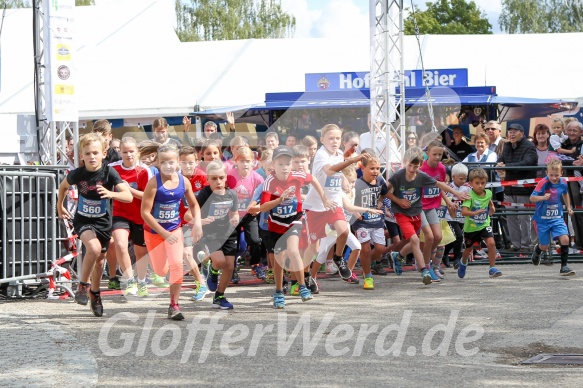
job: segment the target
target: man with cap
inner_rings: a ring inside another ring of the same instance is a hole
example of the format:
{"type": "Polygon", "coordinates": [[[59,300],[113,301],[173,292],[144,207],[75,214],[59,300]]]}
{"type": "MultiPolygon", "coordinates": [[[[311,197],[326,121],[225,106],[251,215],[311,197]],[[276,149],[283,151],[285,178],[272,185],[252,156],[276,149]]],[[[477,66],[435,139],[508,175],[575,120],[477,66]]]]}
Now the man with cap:
{"type": "MultiPolygon", "coordinates": [[[[504,144],[504,148],[501,155],[498,159],[497,166],[513,167],[526,166],[536,166],[538,162],[538,157],[535,145],[526,139],[523,126],[519,124],[512,124],[507,127],[507,136],[508,142],[504,144]]],[[[530,252],[531,239],[530,234],[531,224],[529,215],[509,215],[507,218],[510,239],[515,251],[530,252]]],[[[533,188],[506,186],[504,190],[506,202],[519,203],[521,204],[530,202],[530,194],[533,188]]],[[[516,170],[510,169],[505,170],[505,180],[531,179],[536,177],[536,169],[529,170],[519,169],[516,170]]]]}

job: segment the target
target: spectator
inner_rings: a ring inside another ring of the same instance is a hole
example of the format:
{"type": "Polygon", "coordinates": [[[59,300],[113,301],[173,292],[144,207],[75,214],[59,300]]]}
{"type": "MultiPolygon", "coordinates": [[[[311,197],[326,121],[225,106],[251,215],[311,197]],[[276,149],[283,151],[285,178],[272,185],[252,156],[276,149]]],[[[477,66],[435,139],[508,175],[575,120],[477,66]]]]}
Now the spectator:
{"type": "MultiPolygon", "coordinates": [[[[507,134],[509,142],[504,145],[503,153],[498,160],[497,166],[515,167],[524,166],[536,166],[538,158],[534,144],[526,139],[522,125],[518,124],[512,124],[508,127],[507,134]]],[[[511,242],[515,251],[530,252],[530,246],[531,242],[530,233],[530,215],[508,215],[507,219],[511,242]]],[[[521,187],[505,186],[505,200],[509,202],[521,204],[529,203],[532,188],[526,187],[521,187]]],[[[512,169],[506,169],[505,180],[509,180],[528,179],[536,177],[536,170],[512,169]]],[[[515,208],[513,205],[510,209],[515,208]]]]}
{"type": "Polygon", "coordinates": [[[454,127],[452,131],[453,133],[453,141],[449,147],[448,147],[452,152],[460,161],[463,160],[470,154],[474,151],[473,147],[465,141],[462,129],[459,127],[454,127]]]}
{"type": "Polygon", "coordinates": [[[268,132],[265,134],[266,146],[267,148],[273,150],[279,146],[279,138],[276,132],[268,132]]]}
{"type": "Polygon", "coordinates": [[[407,135],[406,140],[407,138],[407,149],[408,149],[412,147],[417,147],[419,146],[418,142],[418,138],[416,133],[414,132],[409,132],[407,135]]]}
{"type": "MultiPolygon", "coordinates": [[[[581,136],[583,132],[583,125],[578,121],[574,120],[566,124],[566,132],[568,139],[563,142],[560,149],[570,150],[575,149],[575,152],[569,155],[575,160],[563,160],[563,165],[583,166],[583,155],[581,155],[581,150],[583,143],[581,136]]],[[[578,239],[576,242],[579,249],[583,249],[583,214],[575,214],[573,217],[573,223],[575,235],[578,239]]],[[[582,201],[583,195],[581,192],[581,187],[578,182],[569,182],[569,188],[573,206],[579,206],[583,205],[582,201]]],[[[568,176],[580,175],[581,171],[566,170],[568,176]]]]}
{"type": "Polygon", "coordinates": [[[356,150],[358,149],[360,140],[358,133],[352,131],[348,131],[343,134],[342,141],[342,147],[344,154],[344,158],[346,159],[356,154],[356,150]]]}
{"type": "Polygon", "coordinates": [[[153,140],[162,145],[174,145],[178,148],[181,148],[182,146],[181,142],[177,139],[170,137],[168,132],[169,126],[167,120],[164,118],[157,118],[152,121],[153,136],[153,140]]]}
{"type": "MultiPolygon", "coordinates": [[[[487,135],[483,133],[478,133],[475,140],[476,152],[470,153],[464,160],[463,158],[463,163],[486,163],[491,166],[496,163],[498,158],[496,153],[489,149],[489,139],[487,135]]],[[[493,179],[488,179],[491,181],[493,179]]]]}
{"type": "Polygon", "coordinates": [[[382,126],[382,123],[377,121],[375,127],[374,134],[371,133],[371,118],[369,113],[368,118],[368,123],[369,131],[360,135],[360,141],[357,149],[357,153],[362,153],[363,148],[372,148],[381,161],[381,169],[387,166],[387,146],[389,147],[390,163],[401,163],[401,155],[399,151],[398,145],[394,137],[393,137],[387,142],[385,133],[381,130],[382,126]]]}
{"type": "Polygon", "coordinates": [[[286,139],[285,144],[287,147],[292,148],[297,144],[297,139],[295,135],[291,134],[289,134],[286,139]]]}
{"type": "MultiPolygon", "coordinates": [[[[538,124],[534,130],[533,142],[536,147],[538,158],[537,166],[545,166],[547,163],[547,159],[549,155],[553,153],[554,149],[549,143],[550,135],[551,137],[550,131],[548,126],[544,124],[538,124]]],[[[546,177],[546,173],[545,169],[539,169],[536,176],[538,178],[546,177]]]]}
{"type": "Polygon", "coordinates": [[[506,141],[500,135],[501,130],[500,125],[497,121],[491,120],[486,123],[484,129],[485,132],[488,137],[489,141],[489,149],[497,153],[498,157],[500,157],[506,141]]]}

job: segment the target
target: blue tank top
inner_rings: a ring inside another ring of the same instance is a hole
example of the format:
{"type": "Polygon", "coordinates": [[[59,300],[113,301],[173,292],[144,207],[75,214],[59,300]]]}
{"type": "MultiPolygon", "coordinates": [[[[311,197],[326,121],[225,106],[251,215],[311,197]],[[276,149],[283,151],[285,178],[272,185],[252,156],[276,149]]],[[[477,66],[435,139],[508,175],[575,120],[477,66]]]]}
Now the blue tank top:
{"type": "MultiPolygon", "coordinates": [[[[164,187],[159,173],[155,175],[157,184],[157,189],[151,213],[158,223],[167,231],[172,231],[176,229],[181,225],[180,210],[180,204],[181,200],[184,196],[185,192],[184,180],[182,175],[178,173],[179,183],[177,187],[173,189],[168,189],[164,187]]],[[[150,227],[146,228],[149,232],[156,233],[150,227]]]]}

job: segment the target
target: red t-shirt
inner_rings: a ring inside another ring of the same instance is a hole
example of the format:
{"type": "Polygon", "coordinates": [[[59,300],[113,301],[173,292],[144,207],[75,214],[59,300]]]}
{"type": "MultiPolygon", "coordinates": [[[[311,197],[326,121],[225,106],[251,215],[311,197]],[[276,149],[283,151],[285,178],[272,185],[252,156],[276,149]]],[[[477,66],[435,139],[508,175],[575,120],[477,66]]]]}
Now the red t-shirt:
{"type": "MultiPolygon", "coordinates": [[[[123,180],[127,182],[131,188],[142,191],[145,189],[144,179],[146,184],[151,174],[149,168],[140,165],[130,168],[124,167],[121,160],[116,162],[111,163],[110,166],[115,169],[123,180]]],[[[115,200],[113,202],[113,216],[123,218],[135,224],[141,225],[145,224],[141,216],[141,199],[139,199],[134,197],[131,203],[125,203],[115,200]]]]}
{"type": "MultiPolygon", "coordinates": [[[[201,168],[196,167],[192,175],[189,179],[194,193],[199,191],[206,186],[210,185],[207,180],[207,175],[204,170],[200,169],[201,168]]],[[[184,218],[184,216],[189,209],[188,207],[188,203],[185,198],[183,198],[180,205],[180,216],[182,221],[181,225],[187,224],[184,218]]]]}
{"type": "Polygon", "coordinates": [[[311,174],[307,174],[303,172],[294,172],[293,170],[285,181],[277,179],[273,174],[268,176],[265,180],[261,200],[261,204],[277,199],[286,189],[291,187],[294,191],[294,197],[283,202],[270,210],[268,220],[268,231],[283,234],[294,224],[301,224],[302,210],[301,187],[312,182],[313,179],[311,174]]]}

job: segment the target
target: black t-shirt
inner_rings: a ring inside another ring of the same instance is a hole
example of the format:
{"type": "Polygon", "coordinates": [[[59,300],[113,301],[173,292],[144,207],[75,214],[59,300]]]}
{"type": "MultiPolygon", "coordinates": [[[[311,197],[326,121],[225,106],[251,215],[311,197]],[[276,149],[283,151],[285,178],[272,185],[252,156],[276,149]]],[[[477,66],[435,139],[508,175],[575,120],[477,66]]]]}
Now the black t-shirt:
{"type": "Polygon", "coordinates": [[[114,149],[110,147],[111,148],[108,148],[106,156],[104,160],[104,163],[109,164],[121,160],[121,157],[119,153],[114,149]]]}
{"type": "Polygon", "coordinates": [[[77,168],[69,173],[66,178],[69,185],[77,185],[79,198],[77,212],[75,213],[74,222],[89,223],[105,230],[111,229],[111,200],[101,198],[97,190],[97,185],[101,185],[108,190],[113,191],[115,186],[123,182],[117,171],[113,168],[104,163],[101,168],[93,172],[89,171],[84,167],[77,168]]]}
{"type": "Polygon", "coordinates": [[[231,189],[226,189],[225,194],[222,195],[214,193],[208,185],[196,193],[196,198],[201,210],[201,220],[210,216],[215,218],[213,223],[207,225],[203,225],[203,235],[222,236],[229,236],[233,231],[235,227],[230,222],[229,212],[238,212],[238,201],[236,192],[231,189]]]}

